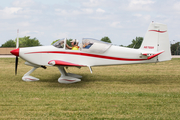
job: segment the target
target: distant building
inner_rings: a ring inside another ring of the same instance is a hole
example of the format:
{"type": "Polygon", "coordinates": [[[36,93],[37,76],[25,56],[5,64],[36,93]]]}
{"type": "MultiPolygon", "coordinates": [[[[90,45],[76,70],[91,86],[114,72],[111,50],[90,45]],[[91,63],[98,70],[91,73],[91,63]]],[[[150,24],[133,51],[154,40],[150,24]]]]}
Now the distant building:
{"type": "Polygon", "coordinates": [[[0,55],[10,55],[11,54],[10,51],[16,48],[12,47],[0,47],[0,55]]]}

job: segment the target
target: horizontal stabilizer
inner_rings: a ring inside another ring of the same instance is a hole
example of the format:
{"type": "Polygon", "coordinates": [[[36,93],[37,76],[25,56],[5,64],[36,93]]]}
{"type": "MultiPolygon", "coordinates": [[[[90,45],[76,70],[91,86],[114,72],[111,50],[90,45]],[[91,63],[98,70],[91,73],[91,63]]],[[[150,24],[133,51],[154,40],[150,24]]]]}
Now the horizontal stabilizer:
{"type": "Polygon", "coordinates": [[[148,56],[147,58],[148,60],[153,58],[159,55],[165,51],[159,51],[161,52],[153,53],[142,53],[143,55],[148,56]]]}
{"type": "Polygon", "coordinates": [[[52,60],[48,62],[49,65],[53,65],[54,67],[54,65],[67,66],[83,66],[85,65],[81,65],[68,62],[57,60],[52,60]]]}

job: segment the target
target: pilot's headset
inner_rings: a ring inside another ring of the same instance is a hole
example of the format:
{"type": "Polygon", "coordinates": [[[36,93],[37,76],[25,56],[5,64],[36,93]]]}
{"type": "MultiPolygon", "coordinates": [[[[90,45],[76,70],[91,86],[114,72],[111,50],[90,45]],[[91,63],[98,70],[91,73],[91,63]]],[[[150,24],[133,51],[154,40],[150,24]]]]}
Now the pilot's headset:
{"type": "Polygon", "coordinates": [[[76,38],[74,44],[75,46],[77,42],[76,43],[76,38]]]}

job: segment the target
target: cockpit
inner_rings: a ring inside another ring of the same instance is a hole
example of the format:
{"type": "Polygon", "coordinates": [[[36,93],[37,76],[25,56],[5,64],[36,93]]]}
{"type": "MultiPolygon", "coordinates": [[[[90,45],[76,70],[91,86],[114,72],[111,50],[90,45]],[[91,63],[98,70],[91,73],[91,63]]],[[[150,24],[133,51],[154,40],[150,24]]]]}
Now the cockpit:
{"type": "MultiPolygon", "coordinates": [[[[105,52],[106,50],[110,48],[112,44],[110,43],[105,42],[90,38],[83,38],[82,41],[82,43],[78,44],[79,49],[77,50],[90,53],[97,53],[101,54],[105,52]]],[[[54,46],[61,49],[69,50],[71,50],[67,48],[67,44],[71,41],[69,41],[65,39],[60,39],[60,40],[53,44],[53,46],[54,46]]]]}
{"type": "Polygon", "coordinates": [[[57,47],[58,48],[64,48],[64,40],[66,39],[60,39],[60,40],[54,43],[53,46],[57,47]]]}

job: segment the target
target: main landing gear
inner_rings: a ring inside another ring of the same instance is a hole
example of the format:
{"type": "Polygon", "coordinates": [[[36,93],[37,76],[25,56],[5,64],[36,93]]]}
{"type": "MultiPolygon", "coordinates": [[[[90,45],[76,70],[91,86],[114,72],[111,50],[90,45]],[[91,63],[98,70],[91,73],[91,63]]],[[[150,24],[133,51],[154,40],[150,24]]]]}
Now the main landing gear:
{"type": "Polygon", "coordinates": [[[78,78],[82,78],[82,76],[71,73],[67,73],[64,68],[63,66],[58,66],[59,71],[61,72],[61,76],[58,80],[59,83],[63,83],[67,84],[72,83],[79,82],[82,80],[78,78]]]}
{"type": "MultiPolygon", "coordinates": [[[[61,73],[61,75],[59,79],[58,80],[59,83],[63,83],[68,84],[72,83],[79,82],[82,80],[78,78],[82,78],[82,76],[71,73],[67,73],[64,68],[63,66],[58,66],[58,68],[61,73]]],[[[23,81],[29,81],[27,82],[32,81],[38,81],[39,79],[35,77],[29,75],[38,68],[40,67],[38,66],[34,66],[31,70],[26,73],[22,78],[23,81]]],[[[45,68],[44,65],[43,68],[45,68]]]]}

